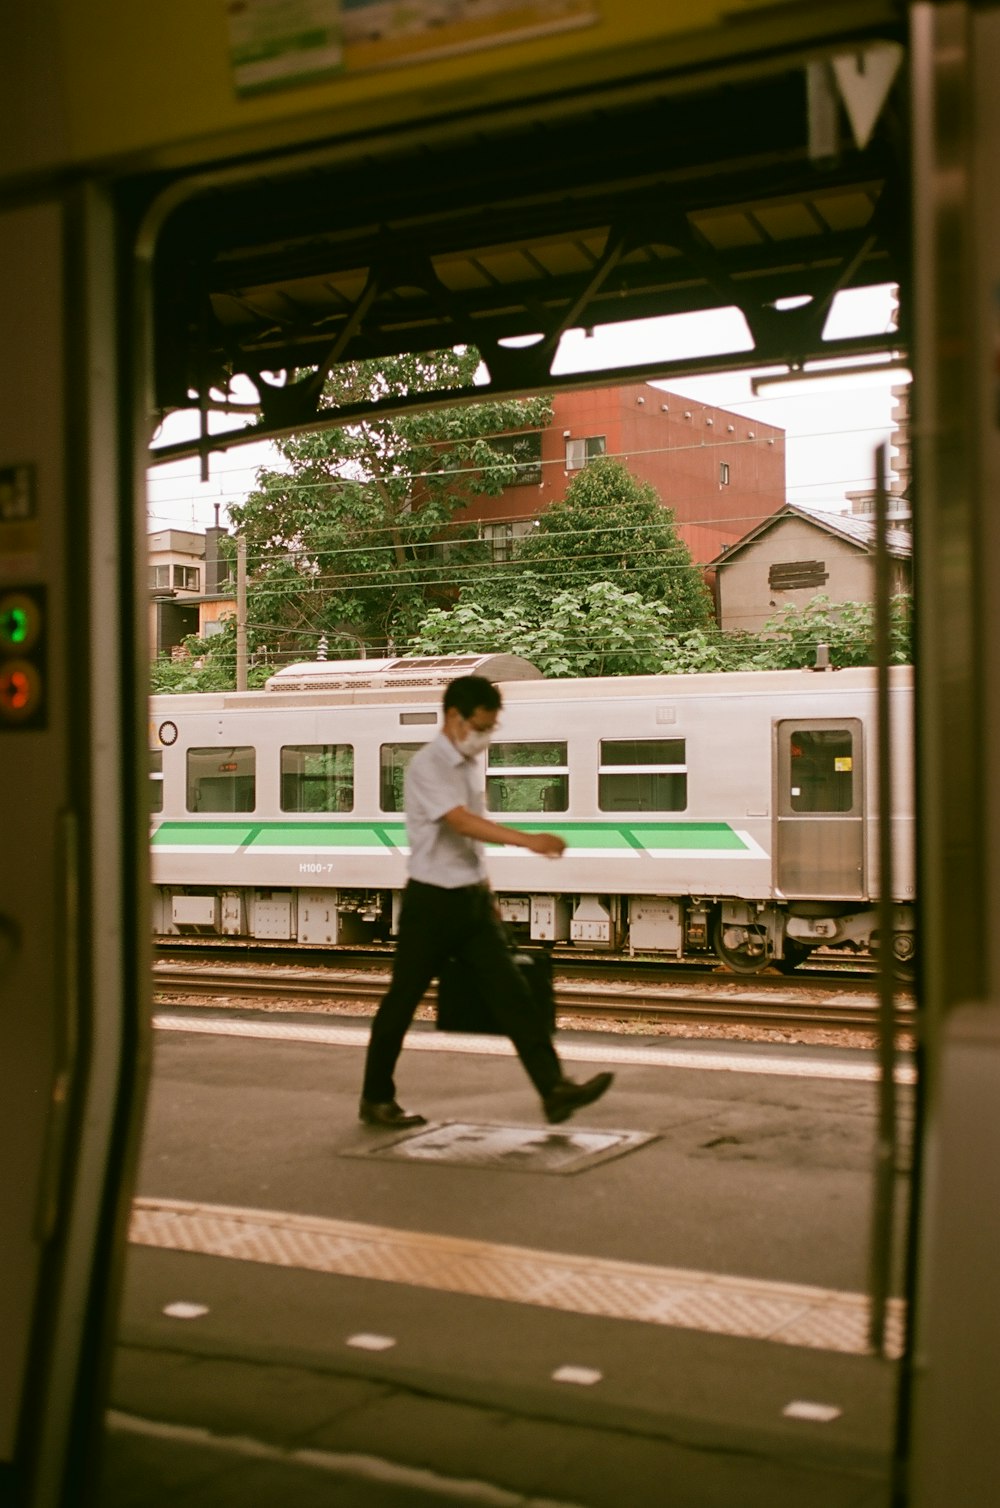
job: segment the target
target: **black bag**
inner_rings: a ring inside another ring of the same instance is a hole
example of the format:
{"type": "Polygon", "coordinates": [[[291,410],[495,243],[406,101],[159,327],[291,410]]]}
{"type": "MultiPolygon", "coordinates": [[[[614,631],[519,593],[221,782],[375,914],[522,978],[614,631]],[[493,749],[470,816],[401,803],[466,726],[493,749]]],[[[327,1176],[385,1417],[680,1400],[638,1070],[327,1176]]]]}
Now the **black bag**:
{"type": "MultiPolygon", "coordinates": [[[[459,959],[451,956],[443,966],[438,984],[436,1026],[439,1031],[504,1035],[503,1029],[495,1019],[486,1001],[476,993],[459,959]]],[[[527,984],[530,996],[551,1035],[556,1028],[551,956],[545,951],[523,951],[511,948],[511,958],[527,984]]]]}

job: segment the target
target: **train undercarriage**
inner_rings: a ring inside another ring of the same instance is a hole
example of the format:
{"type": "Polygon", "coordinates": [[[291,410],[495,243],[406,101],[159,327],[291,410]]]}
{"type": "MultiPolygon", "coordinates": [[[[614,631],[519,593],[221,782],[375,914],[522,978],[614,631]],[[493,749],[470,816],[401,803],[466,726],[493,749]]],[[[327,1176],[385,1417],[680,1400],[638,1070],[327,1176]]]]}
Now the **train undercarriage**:
{"type": "MultiPolygon", "coordinates": [[[[817,948],[840,951],[847,957],[875,957],[879,950],[878,911],[874,902],[744,900],[720,897],[623,896],[501,893],[496,896],[501,916],[516,941],[543,945],[566,944],[627,955],[702,960],[715,956],[736,973],[755,973],[771,965],[789,973],[807,961],[817,948]]],[[[316,946],[347,947],[390,943],[397,929],[401,892],[357,889],[281,889],[156,886],[153,899],[153,930],[156,937],[203,936],[316,946]]],[[[913,906],[901,903],[894,907],[892,946],[895,970],[903,975],[913,970],[916,955],[913,906]]]]}

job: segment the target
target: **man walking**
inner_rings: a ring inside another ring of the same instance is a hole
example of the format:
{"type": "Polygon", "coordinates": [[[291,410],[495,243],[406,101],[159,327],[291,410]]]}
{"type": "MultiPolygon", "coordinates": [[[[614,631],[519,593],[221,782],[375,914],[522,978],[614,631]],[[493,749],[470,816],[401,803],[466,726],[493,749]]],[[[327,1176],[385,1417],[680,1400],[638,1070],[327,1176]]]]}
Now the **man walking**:
{"type": "Polygon", "coordinates": [[[425,1124],[424,1116],[405,1112],[395,1099],[394,1068],[420,999],[450,956],[458,957],[470,988],[486,1001],[497,1023],[509,1036],[528,1075],[539,1094],[547,1121],[559,1123],[606,1092],[614,1076],[604,1072],[579,1085],[564,1077],[548,1028],[511,956],[490,891],[483,855],[484,842],[518,846],[553,859],[561,856],[566,842],[554,833],[522,833],[485,817],[482,785],[474,762],[487,748],[503,701],[497,687],[483,677],[467,676],[453,680],[445,690],[443,730],[413,757],[406,772],[404,792],[409,849],[409,880],[404,894],[391,984],[374,1018],[368,1047],[359,1115],[364,1124],[394,1128],[425,1124]]]}

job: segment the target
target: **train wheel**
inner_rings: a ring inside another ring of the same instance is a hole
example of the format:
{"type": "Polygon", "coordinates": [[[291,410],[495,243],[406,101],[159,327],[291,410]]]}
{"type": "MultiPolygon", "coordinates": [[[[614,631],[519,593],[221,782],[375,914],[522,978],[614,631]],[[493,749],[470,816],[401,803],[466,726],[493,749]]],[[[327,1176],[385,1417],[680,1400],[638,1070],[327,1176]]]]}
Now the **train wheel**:
{"type": "MultiPolygon", "coordinates": [[[[916,976],[916,955],[914,934],[909,931],[899,931],[893,934],[893,976],[903,983],[913,982],[916,976]]],[[[870,939],[869,950],[873,958],[877,961],[879,954],[879,933],[874,933],[870,939]]]]}
{"type": "Polygon", "coordinates": [[[789,974],[793,972],[809,957],[812,950],[807,946],[791,938],[784,939],[783,958],[773,960],[776,968],[782,973],[789,974]]]}
{"type": "Polygon", "coordinates": [[[774,961],[766,929],[753,926],[737,926],[723,923],[720,916],[715,922],[713,934],[713,945],[718,958],[737,973],[758,973],[774,961]]]}

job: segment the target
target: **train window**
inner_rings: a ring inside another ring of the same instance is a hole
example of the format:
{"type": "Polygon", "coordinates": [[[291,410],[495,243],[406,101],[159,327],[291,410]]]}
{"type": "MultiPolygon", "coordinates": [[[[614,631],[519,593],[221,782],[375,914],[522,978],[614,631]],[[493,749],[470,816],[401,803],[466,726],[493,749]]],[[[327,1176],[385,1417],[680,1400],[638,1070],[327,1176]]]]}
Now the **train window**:
{"type": "Polygon", "coordinates": [[[220,812],[252,811],[255,807],[255,748],[248,746],[228,748],[192,748],[187,751],[187,810],[193,812],[220,812]]]}
{"type": "Polygon", "coordinates": [[[687,805],[687,780],[685,740],[681,739],[657,740],[601,740],[598,791],[598,806],[601,811],[656,812],[685,810],[687,805]]]}
{"type": "Polygon", "coordinates": [[[494,743],[489,750],[486,789],[487,809],[494,812],[562,812],[568,809],[568,779],[567,746],[565,742],[527,743],[494,743]]]}
{"type": "Polygon", "coordinates": [[[797,730],[790,734],[790,806],[792,812],[847,812],[852,810],[854,798],[853,734],[847,729],[797,730]]]}
{"type": "Polygon", "coordinates": [[[163,755],[162,750],[150,750],[150,789],[149,793],[151,814],[162,812],[164,803],[163,786],[163,755]]]}
{"type": "Polygon", "coordinates": [[[421,743],[383,744],[380,751],[380,810],[387,812],[402,812],[404,808],[403,786],[406,769],[412,757],[421,748],[425,746],[421,743]]]}
{"type": "Polygon", "coordinates": [[[289,812],[347,812],[354,809],[354,751],[351,745],[282,746],[280,755],[281,791],[281,810],[289,812]]]}

